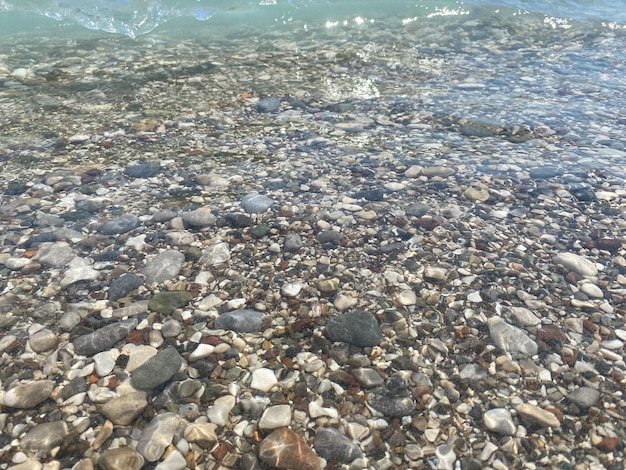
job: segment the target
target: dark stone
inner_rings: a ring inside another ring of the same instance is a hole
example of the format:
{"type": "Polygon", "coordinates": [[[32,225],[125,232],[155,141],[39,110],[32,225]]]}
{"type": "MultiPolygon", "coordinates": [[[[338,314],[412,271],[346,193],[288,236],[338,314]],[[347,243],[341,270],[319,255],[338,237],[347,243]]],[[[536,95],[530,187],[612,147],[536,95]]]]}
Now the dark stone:
{"type": "Polygon", "coordinates": [[[417,203],[410,205],[406,210],[406,214],[410,216],[412,216],[420,218],[424,216],[431,208],[430,206],[424,204],[417,203]]]}
{"type": "Polygon", "coordinates": [[[161,168],[158,163],[153,163],[145,162],[139,164],[126,167],[124,173],[129,176],[135,178],[147,178],[155,176],[160,172],[161,168]]]}
{"type": "Polygon", "coordinates": [[[358,199],[362,198],[371,201],[382,201],[384,198],[385,191],[381,189],[373,189],[371,190],[365,190],[355,193],[353,197],[358,199]]]}
{"type": "Polygon", "coordinates": [[[271,230],[270,226],[266,224],[260,224],[256,226],[251,230],[251,235],[255,237],[256,238],[261,238],[268,234],[271,230]]]}
{"type": "Polygon", "coordinates": [[[339,432],[336,428],[329,427],[319,429],[316,434],[313,446],[317,454],[328,461],[332,460],[341,463],[349,463],[358,458],[364,457],[358,445],[358,443],[354,442],[339,432]]]}
{"type": "Polygon", "coordinates": [[[269,113],[278,111],[280,107],[281,101],[278,97],[270,97],[263,99],[259,100],[256,107],[257,111],[263,113],[269,113]]]}
{"type": "Polygon", "coordinates": [[[238,228],[243,228],[252,226],[254,221],[251,217],[245,214],[227,214],[225,217],[226,222],[233,227],[238,228]]]}
{"type": "Polygon", "coordinates": [[[130,319],[105,326],[91,333],[79,337],[74,340],[74,349],[77,354],[87,356],[91,356],[99,352],[109,349],[118,342],[125,338],[130,332],[134,330],[138,323],[138,319],[130,319]]]}
{"type": "Polygon", "coordinates": [[[415,409],[415,402],[411,396],[407,380],[399,374],[393,374],[386,382],[384,388],[376,393],[370,394],[369,402],[371,406],[387,417],[401,417],[411,414],[415,409]]]}
{"type": "Polygon", "coordinates": [[[126,233],[136,228],[140,225],[140,221],[136,216],[129,214],[123,215],[104,224],[99,228],[99,232],[105,235],[121,234],[126,233]]]}
{"type": "Polygon", "coordinates": [[[570,190],[570,191],[578,201],[583,202],[594,202],[598,200],[593,189],[586,187],[578,187],[570,190]]]}
{"type": "Polygon", "coordinates": [[[374,315],[368,312],[362,311],[353,311],[331,318],[326,325],[326,335],[330,341],[337,342],[344,342],[352,345],[364,347],[369,347],[378,345],[382,340],[382,332],[374,315]]]}
{"type": "Polygon", "coordinates": [[[544,165],[546,166],[534,167],[529,169],[529,176],[533,179],[538,180],[542,180],[549,179],[555,177],[560,176],[564,173],[562,169],[552,165],[544,165]]]}
{"type": "Polygon", "coordinates": [[[114,301],[126,296],[144,283],[141,277],[131,273],[127,273],[111,282],[108,293],[109,300],[114,301]]]}
{"type": "Polygon", "coordinates": [[[258,332],[262,330],[263,326],[262,320],[263,314],[257,311],[248,309],[241,310],[236,310],[222,313],[215,321],[214,326],[215,329],[219,329],[230,330],[238,332],[258,332]]]}
{"type": "Polygon", "coordinates": [[[151,390],[165,383],[173,377],[181,367],[183,360],[177,350],[172,347],[168,348],[158,353],[132,372],[131,385],[138,390],[151,390]]]}
{"type": "Polygon", "coordinates": [[[327,230],[319,233],[316,238],[319,243],[326,244],[338,244],[345,236],[339,232],[332,230],[327,230]]]}
{"type": "Polygon", "coordinates": [[[185,291],[163,291],[155,294],[149,301],[148,308],[152,311],[166,315],[173,313],[178,308],[184,307],[186,305],[193,299],[193,295],[189,292],[185,291]]]}
{"type": "Polygon", "coordinates": [[[4,192],[4,194],[9,195],[20,195],[24,193],[28,190],[28,186],[24,183],[17,181],[10,181],[7,185],[7,187],[4,192]]]}

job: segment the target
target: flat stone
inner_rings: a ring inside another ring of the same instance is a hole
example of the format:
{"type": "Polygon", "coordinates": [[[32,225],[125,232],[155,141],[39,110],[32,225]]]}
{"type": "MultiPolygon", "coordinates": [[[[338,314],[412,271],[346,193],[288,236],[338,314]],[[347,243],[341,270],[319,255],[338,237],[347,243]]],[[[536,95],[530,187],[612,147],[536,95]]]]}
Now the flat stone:
{"type": "Polygon", "coordinates": [[[337,310],[342,311],[347,310],[354,307],[358,304],[358,300],[356,297],[340,294],[335,297],[333,304],[337,310]]]}
{"type": "Polygon", "coordinates": [[[273,200],[266,196],[256,193],[247,195],[242,198],[242,206],[245,211],[249,213],[261,213],[266,211],[274,204],[273,200]]]}
{"type": "Polygon", "coordinates": [[[291,422],[292,413],[291,406],[286,404],[284,405],[277,405],[266,408],[261,417],[258,423],[259,429],[275,429],[288,426],[291,422]]]}
{"type": "Polygon", "coordinates": [[[382,340],[382,332],[374,315],[368,312],[356,310],[337,316],[331,318],[326,325],[326,335],[328,339],[334,342],[344,342],[352,345],[364,347],[369,347],[378,345],[382,340]]]}
{"type": "Polygon", "coordinates": [[[76,257],[76,256],[71,247],[64,243],[55,243],[47,242],[41,244],[37,252],[33,258],[33,260],[45,266],[56,268],[60,268],[67,265],[70,261],[76,257]]]}
{"type": "Polygon", "coordinates": [[[417,304],[417,296],[414,291],[410,289],[407,289],[400,292],[396,297],[397,302],[401,305],[405,306],[409,306],[417,304]]]}
{"type": "Polygon", "coordinates": [[[95,370],[96,374],[101,377],[104,377],[108,375],[112,372],[114,368],[116,363],[111,350],[107,351],[103,351],[94,355],[93,357],[95,370]]]}
{"type": "Polygon", "coordinates": [[[75,352],[80,355],[91,356],[99,352],[109,349],[118,342],[125,338],[130,332],[134,330],[138,323],[137,319],[133,318],[108,325],[88,334],[76,338],[73,343],[75,352]]]}
{"type": "Polygon", "coordinates": [[[147,283],[161,283],[174,278],[178,275],[182,267],[185,258],[184,254],[174,250],[167,250],[159,254],[145,265],[141,271],[145,277],[147,283]]]}
{"type": "Polygon", "coordinates": [[[46,328],[38,331],[29,337],[29,345],[33,351],[39,353],[47,351],[54,349],[57,345],[59,340],[56,334],[52,331],[46,328]]]}
{"type": "Polygon", "coordinates": [[[581,408],[586,409],[591,407],[597,404],[601,396],[599,391],[593,388],[584,386],[578,388],[567,395],[568,400],[575,404],[581,408]]]}
{"type": "Polygon", "coordinates": [[[453,470],[455,467],[455,463],[457,459],[456,453],[452,447],[448,444],[442,444],[437,447],[435,452],[438,462],[437,469],[442,470],[453,470]]]}
{"type": "Polygon", "coordinates": [[[532,179],[539,180],[543,180],[548,179],[559,176],[563,175],[563,170],[560,168],[553,165],[543,165],[545,166],[534,167],[529,169],[529,175],[532,179]]]}
{"type": "Polygon", "coordinates": [[[262,441],[259,447],[259,458],[265,463],[273,468],[284,469],[315,470],[321,470],[319,458],[308,444],[294,432],[285,428],[275,430],[262,441]]]}
{"type": "Polygon", "coordinates": [[[66,288],[78,282],[92,282],[96,280],[100,277],[100,272],[93,268],[93,264],[91,260],[84,258],[80,258],[76,257],[68,264],[68,268],[65,272],[63,277],[60,282],[61,288],[66,288]]]}
{"type": "Polygon", "coordinates": [[[192,423],[185,428],[183,436],[188,441],[196,444],[202,448],[207,448],[213,445],[213,443],[217,441],[217,436],[216,432],[217,428],[217,424],[211,423],[192,423]]]}
{"type": "Polygon", "coordinates": [[[148,404],[147,399],[147,393],[142,391],[128,393],[112,399],[105,403],[102,409],[102,414],[108,418],[115,425],[127,426],[131,424],[137,416],[141,414],[148,404]]]}
{"type": "Polygon", "coordinates": [[[2,405],[14,408],[26,409],[34,407],[49,398],[54,388],[54,382],[49,380],[39,380],[30,382],[20,383],[9,389],[4,395],[2,401],[2,405]]]}
{"type": "Polygon", "coordinates": [[[585,283],[580,286],[580,290],[589,297],[594,298],[600,299],[604,297],[604,294],[601,288],[594,284],[590,283],[585,283]]]}
{"type": "Polygon", "coordinates": [[[155,462],[160,459],[166,449],[171,443],[174,437],[174,433],[180,422],[181,417],[174,413],[166,412],[154,417],[148,426],[146,426],[141,434],[136,450],[140,454],[149,462],[155,462]]]}
{"type": "Polygon", "coordinates": [[[230,261],[230,251],[229,244],[225,242],[222,242],[209,246],[202,251],[202,255],[200,261],[204,264],[210,267],[213,266],[221,266],[230,261]]]}
{"type": "Polygon", "coordinates": [[[303,242],[299,234],[295,233],[288,233],[285,237],[284,245],[283,247],[284,251],[291,252],[298,252],[303,246],[303,242]]]}
{"type": "Polygon", "coordinates": [[[303,287],[302,283],[296,282],[290,282],[284,284],[281,288],[281,294],[286,297],[297,297],[300,293],[303,287]]]}
{"type": "Polygon", "coordinates": [[[340,431],[333,427],[326,427],[318,430],[316,434],[313,446],[317,454],[328,461],[332,460],[341,463],[347,464],[358,458],[362,458],[363,454],[359,447],[358,443],[353,441],[342,434],[340,431]]]}
{"type": "Polygon", "coordinates": [[[252,378],[250,386],[253,389],[268,393],[278,382],[274,371],[270,369],[266,368],[257,368],[252,373],[252,378]]]}
{"type": "Polygon", "coordinates": [[[108,291],[108,297],[110,301],[115,301],[126,296],[138,288],[143,284],[143,278],[131,273],[126,273],[111,282],[108,291]]]}
{"type": "Polygon", "coordinates": [[[170,319],[163,323],[160,331],[163,338],[174,338],[178,336],[182,331],[182,326],[180,322],[174,319],[170,319]]]}
{"type": "Polygon", "coordinates": [[[447,277],[447,273],[446,269],[437,267],[425,267],[423,274],[424,279],[432,281],[444,281],[447,277]]]}
{"type": "Polygon", "coordinates": [[[483,419],[485,426],[488,431],[495,432],[502,435],[511,436],[515,434],[517,428],[509,411],[504,408],[495,408],[485,412],[483,419]]]}
{"type": "Polygon", "coordinates": [[[169,381],[180,369],[184,361],[177,350],[172,347],[168,347],[149,359],[143,364],[133,371],[131,381],[131,385],[138,390],[151,390],[169,381]]]}
{"type": "Polygon", "coordinates": [[[478,189],[470,187],[466,189],[463,193],[465,197],[471,201],[478,202],[485,202],[489,199],[489,195],[488,191],[482,189],[478,189]]]}
{"type": "Polygon", "coordinates": [[[221,329],[244,333],[255,332],[260,332],[263,328],[262,313],[251,309],[244,309],[242,310],[236,310],[222,313],[215,321],[214,326],[215,329],[221,329]]]}
{"type": "Polygon", "coordinates": [[[219,426],[225,426],[228,421],[230,413],[236,403],[235,397],[231,395],[226,395],[216,399],[213,403],[214,404],[207,409],[207,416],[211,422],[219,426]]]}
{"type": "Polygon", "coordinates": [[[376,369],[370,368],[363,368],[359,367],[352,370],[351,373],[360,385],[365,388],[371,388],[383,385],[384,383],[384,379],[381,375],[376,369]]]}
{"type": "Polygon", "coordinates": [[[324,279],[318,280],[316,285],[320,292],[325,293],[330,293],[335,292],[339,287],[341,281],[337,278],[331,278],[329,279],[324,279]]]}
{"type": "Polygon", "coordinates": [[[421,174],[429,178],[438,177],[446,177],[451,175],[455,173],[455,169],[449,167],[439,166],[435,166],[431,167],[426,167],[421,169],[421,174]]]}
{"type": "Polygon", "coordinates": [[[597,267],[593,262],[577,254],[567,252],[563,252],[553,257],[553,262],[564,267],[569,270],[584,276],[595,276],[597,273],[597,267]]]}
{"type": "Polygon", "coordinates": [[[160,172],[161,168],[160,163],[150,162],[144,162],[134,165],[130,165],[125,168],[124,173],[129,176],[133,178],[148,178],[156,176],[160,172]]]}
{"type": "Polygon", "coordinates": [[[256,110],[261,113],[270,113],[278,111],[280,107],[281,101],[278,97],[273,96],[268,98],[260,99],[257,103],[256,110]]]}
{"type": "Polygon", "coordinates": [[[538,349],[537,343],[530,339],[524,331],[507,323],[499,317],[492,317],[487,322],[492,340],[497,347],[506,352],[516,355],[531,356],[537,353],[538,349]]]}
{"type": "Polygon", "coordinates": [[[170,315],[177,309],[185,306],[193,299],[193,295],[187,291],[162,291],[156,293],[150,300],[147,307],[152,311],[166,315],[170,315]]]}
{"type": "Polygon", "coordinates": [[[143,466],[145,462],[144,458],[140,454],[130,447],[119,447],[121,448],[109,449],[104,452],[103,453],[98,461],[98,466],[103,470],[140,470],[143,466]]]}
{"type": "Polygon", "coordinates": [[[104,235],[108,235],[123,234],[131,231],[138,227],[141,223],[138,217],[134,215],[130,214],[126,214],[121,216],[106,223],[101,226],[98,231],[104,235]]]}
{"type": "Polygon", "coordinates": [[[183,222],[186,227],[197,228],[202,228],[214,225],[215,223],[215,217],[211,211],[210,207],[197,209],[189,212],[186,212],[181,215],[183,222]]]}
{"type": "Polygon", "coordinates": [[[521,419],[528,424],[543,428],[545,427],[560,428],[560,423],[557,417],[552,413],[537,406],[529,404],[521,404],[516,407],[516,410],[521,419]]]}
{"type": "Polygon", "coordinates": [[[157,465],[156,464],[155,470],[184,470],[189,467],[187,467],[187,463],[184,456],[177,450],[173,450],[167,454],[166,458],[157,465]]]}
{"type": "Polygon", "coordinates": [[[55,421],[51,422],[46,422],[37,425],[23,436],[20,443],[21,447],[33,451],[40,451],[47,452],[62,444],[68,433],[68,429],[67,424],[63,421],[55,421]]]}

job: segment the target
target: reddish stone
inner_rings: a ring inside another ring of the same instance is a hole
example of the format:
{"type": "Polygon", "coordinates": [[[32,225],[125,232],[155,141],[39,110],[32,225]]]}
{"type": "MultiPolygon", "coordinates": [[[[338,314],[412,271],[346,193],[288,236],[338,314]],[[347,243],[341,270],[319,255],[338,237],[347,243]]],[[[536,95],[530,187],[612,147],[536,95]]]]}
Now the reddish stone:
{"type": "Polygon", "coordinates": [[[616,449],[616,448],[620,443],[620,442],[619,438],[606,436],[607,437],[602,438],[602,440],[595,446],[599,449],[606,452],[611,452],[616,449]]]}
{"type": "Polygon", "coordinates": [[[583,319],[583,329],[589,332],[594,333],[598,330],[598,326],[591,321],[587,319],[583,319]]]}
{"type": "Polygon", "coordinates": [[[561,357],[564,363],[569,366],[572,367],[574,366],[576,362],[578,357],[578,352],[573,350],[573,354],[561,354],[561,357]]]}
{"type": "Polygon", "coordinates": [[[129,333],[126,337],[125,342],[127,343],[138,344],[145,344],[144,336],[145,332],[145,330],[136,330],[129,333]]]}
{"type": "Polygon", "coordinates": [[[578,281],[582,279],[582,277],[578,274],[574,272],[568,272],[568,273],[565,277],[566,281],[573,285],[576,285],[578,281]]]}
{"type": "Polygon", "coordinates": [[[262,441],[259,447],[259,457],[266,464],[278,469],[319,470],[321,470],[320,462],[317,456],[311,447],[301,438],[294,432],[286,428],[282,428],[274,431],[262,441]]]}
{"type": "Polygon", "coordinates": [[[546,342],[554,342],[563,343],[567,341],[567,338],[564,332],[556,325],[552,324],[548,324],[542,326],[538,328],[536,333],[538,338],[546,342]]]}
{"type": "Polygon", "coordinates": [[[215,459],[219,461],[223,460],[225,456],[233,450],[232,446],[225,442],[221,442],[211,453],[211,454],[215,459]]]}
{"type": "Polygon", "coordinates": [[[621,248],[623,243],[622,240],[609,238],[602,238],[597,241],[597,248],[603,250],[608,251],[612,253],[616,253],[621,248]]]}

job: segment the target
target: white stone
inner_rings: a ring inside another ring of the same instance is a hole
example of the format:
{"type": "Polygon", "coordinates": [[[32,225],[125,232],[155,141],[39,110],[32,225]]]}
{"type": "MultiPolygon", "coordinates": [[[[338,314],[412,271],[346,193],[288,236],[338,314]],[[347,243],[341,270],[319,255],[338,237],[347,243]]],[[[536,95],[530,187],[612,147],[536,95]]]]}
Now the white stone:
{"type": "MultiPolygon", "coordinates": [[[[95,370],[96,374],[100,377],[104,377],[110,374],[113,370],[115,366],[116,358],[113,357],[113,350],[108,350],[95,354],[93,358],[95,366],[95,370]]],[[[118,351],[115,349],[116,357],[118,356],[118,351]]]]}
{"type": "Polygon", "coordinates": [[[397,295],[396,299],[401,305],[406,306],[415,305],[417,302],[417,297],[414,291],[410,289],[407,289],[402,291],[397,295]]]}
{"type": "Polygon", "coordinates": [[[482,296],[481,298],[480,292],[476,291],[474,291],[467,295],[467,300],[470,302],[475,303],[479,303],[483,301],[482,296]]]}
{"type": "Polygon", "coordinates": [[[290,297],[297,297],[301,291],[303,287],[301,283],[297,282],[291,282],[284,284],[281,289],[281,292],[283,296],[290,297]]]}
{"type": "Polygon", "coordinates": [[[566,252],[564,252],[554,256],[553,261],[556,264],[561,265],[567,269],[575,272],[584,276],[595,276],[598,271],[595,263],[577,254],[566,252]]]}
{"type": "Polygon", "coordinates": [[[236,398],[230,395],[225,395],[215,400],[213,405],[209,407],[207,411],[207,415],[210,421],[215,424],[219,426],[223,426],[227,423],[229,414],[236,402],[236,398]]]}
{"type": "Polygon", "coordinates": [[[215,350],[214,346],[207,344],[200,343],[189,356],[189,361],[192,362],[205,358],[213,354],[215,350]]]}
{"type": "Polygon", "coordinates": [[[594,284],[590,283],[585,283],[580,286],[580,290],[588,296],[592,298],[603,298],[603,293],[601,289],[601,288],[594,284]]]}
{"type": "Polygon", "coordinates": [[[269,407],[265,410],[258,423],[259,429],[274,429],[288,426],[291,422],[291,405],[277,405],[269,407]]]}
{"type": "Polygon", "coordinates": [[[323,400],[320,396],[317,399],[310,402],[309,405],[309,414],[313,419],[323,416],[327,416],[334,419],[338,419],[339,417],[338,411],[334,408],[329,407],[325,408],[323,406],[323,400]]]}
{"type": "Polygon", "coordinates": [[[250,386],[252,388],[266,393],[270,391],[278,382],[275,374],[273,370],[266,368],[260,368],[252,371],[252,380],[250,386]]]}

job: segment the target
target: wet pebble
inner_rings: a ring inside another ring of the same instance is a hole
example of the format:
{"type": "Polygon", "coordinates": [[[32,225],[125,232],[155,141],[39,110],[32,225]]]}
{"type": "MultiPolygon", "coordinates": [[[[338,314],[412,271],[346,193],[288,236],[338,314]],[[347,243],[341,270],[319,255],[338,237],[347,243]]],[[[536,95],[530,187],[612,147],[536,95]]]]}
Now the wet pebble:
{"type": "Polygon", "coordinates": [[[266,464],[279,469],[291,469],[296,468],[304,470],[321,470],[319,459],[310,446],[299,436],[294,432],[288,429],[284,428],[278,429],[267,436],[261,443],[259,447],[259,458],[266,464]]]}
{"type": "Polygon", "coordinates": [[[358,458],[364,457],[358,443],[351,440],[339,432],[336,428],[326,427],[318,430],[315,436],[313,446],[318,455],[328,461],[332,460],[341,463],[349,463],[358,458]]]}
{"type": "Polygon", "coordinates": [[[257,311],[248,309],[236,310],[222,313],[215,321],[214,328],[219,329],[231,330],[244,333],[251,332],[257,332],[262,330],[263,324],[262,318],[263,314],[257,311]]]}
{"type": "Polygon", "coordinates": [[[185,258],[184,254],[174,250],[166,250],[155,257],[146,264],[141,271],[145,277],[147,283],[162,283],[176,277],[180,271],[185,258]]]}
{"type": "Polygon", "coordinates": [[[50,396],[54,388],[54,382],[47,380],[19,383],[13,386],[6,392],[2,398],[2,404],[8,407],[25,409],[35,407],[50,396]]]}
{"type": "Polygon", "coordinates": [[[511,436],[515,434],[517,428],[509,411],[504,408],[495,408],[485,412],[483,419],[486,429],[492,432],[507,436],[511,436]]]}
{"type": "Polygon", "coordinates": [[[112,235],[123,234],[131,231],[138,227],[141,223],[138,217],[134,215],[130,214],[126,214],[103,224],[98,230],[101,233],[105,235],[112,235]]]}
{"type": "Polygon", "coordinates": [[[338,342],[343,342],[357,346],[365,347],[378,345],[382,340],[382,332],[375,317],[371,313],[363,311],[352,311],[331,318],[326,325],[326,335],[331,341],[338,342]]]}
{"type": "Polygon", "coordinates": [[[174,434],[180,422],[181,418],[176,413],[167,412],[156,416],[152,420],[141,433],[136,449],[138,453],[142,455],[148,462],[155,462],[160,459],[167,447],[171,444],[174,434]]]}
{"type": "Polygon", "coordinates": [[[245,211],[249,213],[261,213],[266,211],[272,206],[274,202],[268,197],[264,195],[254,193],[256,194],[250,194],[242,198],[242,206],[245,211]]]}

